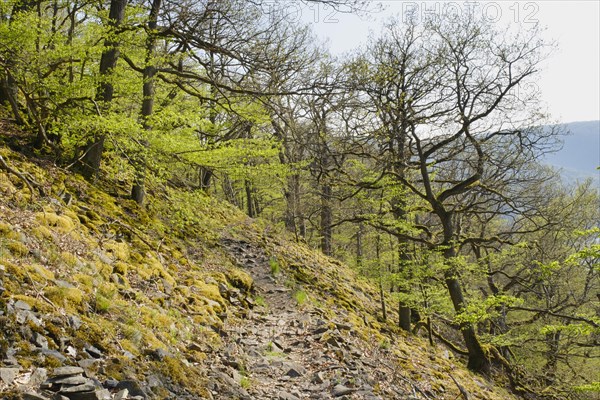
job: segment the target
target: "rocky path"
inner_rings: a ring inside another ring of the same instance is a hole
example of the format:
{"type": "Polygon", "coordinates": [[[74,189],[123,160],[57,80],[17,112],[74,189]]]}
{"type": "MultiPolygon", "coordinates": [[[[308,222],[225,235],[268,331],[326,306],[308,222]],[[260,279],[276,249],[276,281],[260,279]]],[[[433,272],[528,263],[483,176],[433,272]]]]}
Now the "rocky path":
{"type": "Polygon", "coordinates": [[[223,244],[236,263],[253,277],[257,298],[264,300],[264,306],[256,306],[247,319],[237,324],[226,324],[225,350],[212,361],[210,376],[214,378],[211,389],[214,399],[280,399],[285,400],[308,399],[422,399],[428,397],[402,379],[401,374],[391,366],[390,357],[376,344],[365,343],[357,338],[349,324],[343,322],[343,317],[338,321],[326,321],[317,307],[299,307],[292,290],[285,285],[285,277],[281,275],[275,278],[272,273],[268,258],[262,250],[242,241],[224,240],[223,244]]]}

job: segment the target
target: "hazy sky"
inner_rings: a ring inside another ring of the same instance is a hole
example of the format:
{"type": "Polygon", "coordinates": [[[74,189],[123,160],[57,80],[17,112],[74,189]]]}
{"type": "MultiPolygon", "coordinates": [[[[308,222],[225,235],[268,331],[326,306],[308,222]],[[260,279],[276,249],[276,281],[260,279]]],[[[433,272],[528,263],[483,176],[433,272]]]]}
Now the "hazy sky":
{"type": "Polygon", "coordinates": [[[290,12],[296,14],[298,19],[311,24],[319,37],[328,41],[330,50],[335,54],[341,54],[354,49],[365,43],[370,31],[379,32],[382,21],[394,15],[404,15],[408,9],[415,9],[423,15],[434,13],[466,12],[476,4],[481,12],[490,20],[506,25],[530,24],[538,22],[547,29],[545,33],[546,37],[558,41],[558,47],[540,75],[539,85],[544,99],[553,118],[561,122],[567,122],[600,119],[600,9],[598,0],[582,1],[462,1],[450,2],[446,1],[434,2],[388,0],[374,3],[380,3],[385,7],[384,11],[361,17],[337,12],[323,6],[307,5],[293,1],[289,1],[290,12]]]}

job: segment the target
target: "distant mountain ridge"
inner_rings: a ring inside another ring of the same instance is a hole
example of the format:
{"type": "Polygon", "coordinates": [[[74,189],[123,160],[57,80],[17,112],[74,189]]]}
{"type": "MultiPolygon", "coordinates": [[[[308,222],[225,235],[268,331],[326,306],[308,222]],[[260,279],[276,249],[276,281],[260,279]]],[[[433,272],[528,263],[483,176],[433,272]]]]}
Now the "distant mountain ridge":
{"type": "Polygon", "coordinates": [[[549,154],[544,157],[545,162],[561,170],[563,178],[570,183],[580,182],[591,177],[594,181],[596,186],[600,188],[600,171],[596,169],[600,166],[600,120],[595,121],[581,121],[562,124],[558,124],[568,133],[563,138],[564,143],[562,149],[553,154],[549,154]]]}

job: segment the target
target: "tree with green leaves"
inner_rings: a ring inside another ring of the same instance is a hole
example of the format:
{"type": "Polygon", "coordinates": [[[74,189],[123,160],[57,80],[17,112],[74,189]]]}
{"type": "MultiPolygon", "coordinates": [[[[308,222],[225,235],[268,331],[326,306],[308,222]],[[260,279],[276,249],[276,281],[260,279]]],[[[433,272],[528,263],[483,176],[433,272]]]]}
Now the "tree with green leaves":
{"type": "MultiPolygon", "coordinates": [[[[367,85],[366,90],[374,99],[376,113],[388,119],[380,123],[384,140],[381,145],[386,162],[381,174],[389,176],[418,199],[422,212],[426,212],[414,234],[396,234],[401,238],[439,250],[445,259],[444,280],[457,316],[466,312],[468,303],[461,280],[461,253],[464,247],[474,241],[492,241],[496,238],[481,238],[469,229],[470,221],[486,214],[500,216],[507,209],[519,213],[520,199],[511,196],[511,191],[524,178],[521,166],[552,144],[552,134],[533,128],[542,121],[537,94],[517,91],[533,79],[549,49],[536,31],[521,32],[509,40],[499,41],[497,28],[471,13],[452,20],[432,19],[420,26],[410,26],[406,29],[392,25],[387,40],[381,42],[380,55],[388,59],[393,55],[393,67],[385,74],[387,62],[378,62],[380,85],[367,85]]],[[[490,370],[490,362],[478,338],[475,325],[463,318],[459,327],[469,354],[469,369],[485,372],[490,370]]]]}

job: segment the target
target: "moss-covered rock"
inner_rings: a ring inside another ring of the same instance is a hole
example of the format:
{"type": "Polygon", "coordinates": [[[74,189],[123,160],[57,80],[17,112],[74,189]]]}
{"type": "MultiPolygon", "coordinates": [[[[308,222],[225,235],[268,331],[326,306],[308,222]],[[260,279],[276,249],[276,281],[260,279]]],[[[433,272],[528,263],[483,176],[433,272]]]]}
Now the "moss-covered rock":
{"type": "Polygon", "coordinates": [[[84,293],[80,289],[72,287],[64,287],[56,286],[47,288],[44,292],[45,296],[57,306],[67,308],[65,309],[73,311],[76,310],[81,310],[83,305],[84,293]]]}
{"type": "Polygon", "coordinates": [[[254,283],[250,275],[243,271],[239,269],[230,269],[226,276],[227,280],[231,283],[231,285],[247,293],[251,292],[253,288],[254,283]]]}
{"type": "Polygon", "coordinates": [[[29,254],[29,249],[26,245],[22,243],[17,241],[11,240],[6,244],[6,248],[15,256],[18,257],[22,257],[28,254],[29,254]]]}
{"type": "Polygon", "coordinates": [[[67,216],[61,215],[56,214],[53,210],[47,209],[46,211],[38,213],[37,212],[35,216],[38,223],[42,226],[49,227],[60,233],[68,233],[72,231],[75,227],[73,220],[67,216]]]}

